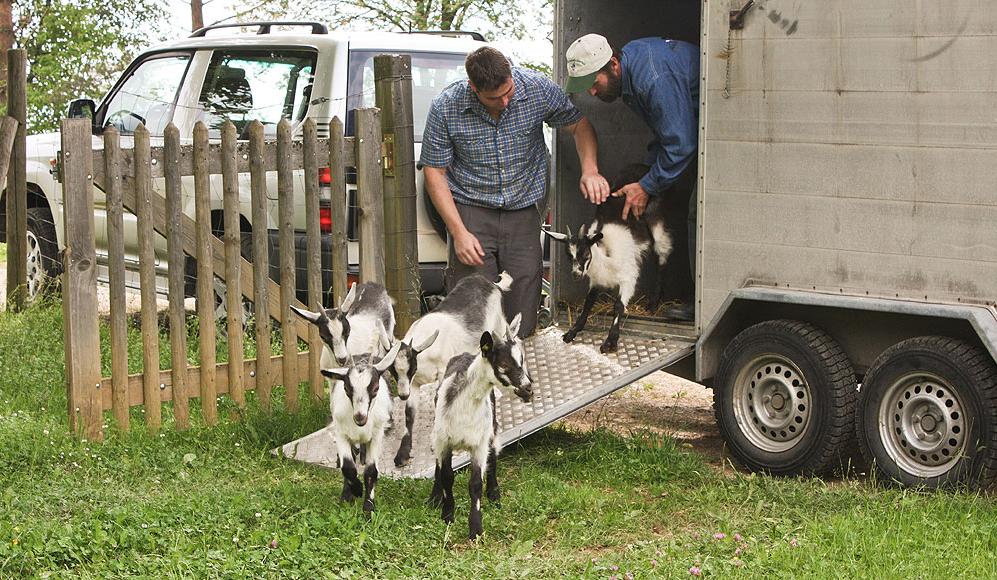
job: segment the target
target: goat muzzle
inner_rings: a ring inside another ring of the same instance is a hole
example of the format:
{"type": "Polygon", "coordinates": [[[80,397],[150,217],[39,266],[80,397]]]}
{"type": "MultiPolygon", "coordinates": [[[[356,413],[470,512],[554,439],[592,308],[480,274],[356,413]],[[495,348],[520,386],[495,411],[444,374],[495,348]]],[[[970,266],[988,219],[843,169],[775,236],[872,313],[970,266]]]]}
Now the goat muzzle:
{"type": "Polygon", "coordinates": [[[363,427],[367,423],[368,418],[366,414],[354,413],[353,419],[357,426],[363,427]]]}

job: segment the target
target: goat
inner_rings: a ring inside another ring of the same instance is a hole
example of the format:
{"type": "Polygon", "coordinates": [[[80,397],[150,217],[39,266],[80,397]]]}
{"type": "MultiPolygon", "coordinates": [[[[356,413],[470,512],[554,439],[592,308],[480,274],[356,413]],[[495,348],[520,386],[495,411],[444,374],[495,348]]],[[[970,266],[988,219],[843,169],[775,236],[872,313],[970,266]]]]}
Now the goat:
{"type": "MultiPolygon", "coordinates": [[[[338,456],[344,481],[341,500],[350,501],[363,495],[363,512],[368,518],[375,508],[374,490],[378,477],[378,463],[387,429],[391,419],[392,401],[387,384],[382,375],[393,362],[401,345],[397,343],[375,363],[373,354],[366,354],[351,358],[349,366],[337,368],[322,368],[321,373],[330,380],[330,406],[332,413],[330,428],[335,438],[338,456]],[[355,459],[363,466],[363,486],[358,477],[358,470],[355,459]],[[353,447],[359,447],[358,457],[354,457],[353,447]]],[[[375,337],[374,341],[380,344],[380,337],[375,337]]]]}
{"type": "Polygon", "coordinates": [[[312,312],[291,306],[293,311],[307,320],[318,326],[321,338],[325,344],[320,365],[325,368],[345,365],[351,356],[369,353],[365,349],[374,342],[375,338],[383,342],[381,328],[390,335],[394,332],[395,322],[392,301],[383,285],[368,282],[358,285],[354,282],[339,308],[328,309],[312,312]]]}
{"type": "Polygon", "coordinates": [[[589,289],[582,310],[573,327],[562,336],[563,342],[570,343],[585,326],[591,310],[600,291],[615,292],[614,319],[607,337],[599,348],[602,353],[617,351],[621,320],[635,292],[642,265],[650,250],[657,256],[659,271],[665,266],[672,249],[672,240],[665,223],[661,201],[652,198],[642,218],[629,217],[625,222],[621,217],[625,199],[621,197],[611,198],[597,206],[595,219],[589,224],[581,224],[575,237],[567,229],[565,233],[544,230],[546,234],[556,241],[564,243],[572,266],[572,273],[579,278],[588,277],[589,289]]]}
{"type": "Polygon", "coordinates": [[[467,450],[471,454],[469,536],[472,541],[482,533],[481,502],[483,475],[487,473],[487,497],[495,503],[501,498],[496,475],[496,461],[499,448],[497,441],[498,431],[495,388],[511,393],[528,403],[533,397],[532,382],[526,366],[522,340],[518,337],[521,315],[517,314],[502,339],[502,334],[494,335],[488,331],[482,333],[479,340],[480,351],[476,354],[464,353],[453,358],[448,364],[442,381],[437,392],[433,433],[433,447],[436,457],[436,467],[430,503],[441,508],[441,518],[448,524],[454,520],[453,472],[452,463],[454,450],[467,450]]]}
{"type": "Polygon", "coordinates": [[[449,361],[458,354],[476,352],[482,331],[487,331],[500,336],[509,328],[502,307],[502,293],[511,289],[512,277],[503,271],[495,284],[481,275],[471,275],[460,280],[436,309],[415,321],[402,340],[401,350],[391,370],[396,381],[398,397],[406,401],[405,418],[405,432],[395,459],[396,466],[405,465],[411,458],[412,436],[418,397],[410,397],[413,387],[418,391],[422,385],[437,382],[442,378],[449,361]]]}

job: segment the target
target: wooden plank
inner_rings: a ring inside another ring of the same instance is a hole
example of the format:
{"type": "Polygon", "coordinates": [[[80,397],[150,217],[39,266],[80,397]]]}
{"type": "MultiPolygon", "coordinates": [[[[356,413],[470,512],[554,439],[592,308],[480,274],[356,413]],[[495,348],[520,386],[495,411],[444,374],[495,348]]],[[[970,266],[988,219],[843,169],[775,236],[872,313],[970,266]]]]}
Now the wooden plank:
{"type": "Polygon", "coordinates": [[[141,331],[143,350],[143,389],[145,405],[145,418],[147,430],[157,432],[161,425],[161,415],[159,371],[159,334],[156,304],[156,291],[154,242],[153,235],[154,223],[164,224],[165,220],[165,208],[161,219],[153,214],[153,200],[155,196],[152,189],[150,146],[150,134],[141,123],[136,129],[134,135],[135,162],[134,166],[135,206],[137,222],[141,296],[141,331]]]}
{"type": "Polygon", "coordinates": [[[271,320],[267,297],[269,276],[268,230],[265,225],[268,221],[267,207],[268,203],[266,175],[264,164],[264,129],[261,123],[254,121],[249,128],[249,154],[251,185],[251,199],[253,223],[257,225],[252,231],[253,245],[253,283],[255,295],[254,307],[257,354],[256,394],[261,407],[266,410],[270,410],[273,379],[269,356],[263,358],[260,353],[272,354],[271,339],[271,320]]]}
{"type": "Polygon", "coordinates": [[[384,226],[383,187],[381,171],[381,127],[379,110],[370,108],[355,110],[356,137],[357,182],[360,260],[359,269],[361,282],[385,283],[384,252],[384,226]]]}
{"type": "Polygon", "coordinates": [[[19,124],[17,120],[9,116],[4,116],[0,122],[0,184],[7,183],[13,150],[19,128],[19,124]]]}
{"type": "Polygon", "coordinates": [[[12,49],[7,51],[7,114],[18,122],[13,147],[9,156],[10,166],[6,179],[6,203],[7,221],[6,225],[7,245],[7,309],[20,310],[25,306],[27,275],[26,249],[27,231],[26,132],[27,124],[27,91],[26,74],[27,58],[25,49],[12,49]]]}
{"type": "MultiPolygon", "coordinates": [[[[304,155],[303,161],[305,184],[305,203],[307,274],[308,299],[312,310],[323,309],[321,287],[321,254],[318,164],[317,149],[317,127],[314,119],[307,119],[303,128],[304,155]]],[[[321,400],[324,393],[324,382],[319,370],[322,344],[317,325],[310,325],[307,337],[310,352],[308,372],[311,396],[316,401],[321,400]]]]}
{"type": "Polygon", "coordinates": [[[345,172],[347,155],[353,156],[353,145],[345,143],[343,122],[335,116],[329,126],[329,163],[331,175],[331,216],[332,226],[331,259],[333,304],[338,306],[346,296],[348,256],[347,233],[347,203],[348,203],[345,172]]]}
{"type": "MultiPolygon", "coordinates": [[[[181,146],[179,164],[180,176],[190,176],[194,174],[194,155],[193,144],[181,146]]],[[[236,145],[237,173],[248,173],[250,166],[248,159],[249,155],[249,142],[241,142],[236,145]]],[[[222,148],[221,144],[216,142],[210,145],[208,170],[211,175],[223,173],[220,158],[222,148]]],[[[276,145],[275,141],[269,141],[264,151],[264,166],[267,172],[276,171],[277,164],[276,145]]],[[[153,178],[164,177],[163,166],[164,161],[162,149],[157,148],[152,151],[152,157],[156,162],[150,171],[153,178]]],[[[96,171],[94,177],[95,183],[102,184],[104,180],[103,165],[103,151],[93,150],[94,164],[102,165],[96,171]]],[[[291,149],[293,167],[302,167],[303,147],[302,142],[294,142],[291,149]]],[[[123,150],[121,160],[123,172],[133,173],[134,156],[132,150],[123,150]]],[[[353,137],[347,137],[346,166],[353,166],[355,162],[353,154],[353,137]]],[[[328,141],[324,139],[317,143],[317,154],[323,159],[328,156],[328,141]]]]}
{"type": "Polygon", "coordinates": [[[385,270],[387,290],[394,300],[394,308],[397,324],[395,331],[399,336],[404,334],[420,313],[417,226],[417,214],[413,126],[411,57],[407,55],[377,55],[374,60],[376,102],[381,111],[382,131],[385,142],[390,145],[385,162],[391,169],[383,171],[385,270]]]}
{"type": "Polygon", "coordinates": [[[166,198],[168,262],[171,266],[168,271],[169,331],[170,336],[174,418],[177,429],[186,429],[190,427],[188,403],[189,394],[184,384],[187,373],[186,340],[186,326],[184,304],[184,272],[185,256],[183,251],[181,218],[183,205],[181,177],[179,175],[177,162],[180,145],[179,131],[173,123],[169,123],[164,131],[165,179],[166,198]]]}
{"type": "Polygon", "coordinates": [[[128,431],[130,426],[127,397],[128,358],[125,295],[124,232],[123,219],[123,210],[121,202],[120,143],[119,135],[115,127],[109,127],[104,131],[105,173],[108,177],[106,195],[108,246],[108,262],[111,348],[111,366],[113,413],[117,427],[122,431],[128,431]]]}
{"type": "MultiPolygon", "coordinates": [[[[295,274],[293,207],[294,203],[293,178],[290,150],[291,142],[291,127],[288,119],[283,119],[278,123],[277,137],[278,205],[280,268],[280,316],[284,353],[294,353],[298,351],[297,334],[292,317],[298,318],[290,309],[295,293],[296,283],[295,274]]],[[[297,377],[296,358],[292,357],[285,360],[283,370],[283,379],[287,409],[294,413],[299,407],[299,397],[297,377]]]]}
{"type": "MultiPolygon", "coordinates": [[[[144,401],[142,373],[127,376],[128,392],[128,403],[131,407],[143,405],[144,401]]],[[[257,371],[258,359],[243,360],[242,368],[243,386],[245,391],[255,390],[259,385],[257,371]]],[[[164,370],[154,377],[163,388],[157,396],[164,402],[172,400],[173,395],[171,370],[164,370]]],[[[230,393],[227,377],[229,376],[228,363],[218,363],[215,368],[217,396],[230,393]]],[[[190,393],[197,393],[200,388],[199,379],[205,375],[204,369],[192,366],[187,368],[186,384],[190,393]]],[[[102,378],[100,391],[104,394],[101,402],[103,409],[110,409],[112,402],[109,387],[111,383],[111,378],[102,378]]],[[[302,352],[298,354],[296,367],[301,371],[297,381],[307,380],[307,362],[309,353],[302,352]]],[[[270,357],[269,363],[276,376],[283,374],[282,355],[270,357]]]]}
{"type": "Polygon", "coordinates": [[[242,258],[240,252],[241,236],[239,207],[240,197],[236,151],[236,141],[237,137],[235,125],[229,121],[222,126],[222,143],[221,160],[223,181],[224,245],[226,293],[225,299],[227,318],[227,338],[229,362],[228,371],[228,380],[232,399],[240,408],[245,407],[245,397],[242,382],[242,363],[244,359],[243,342],[243,311],[241,285],[242,258]]]}
{"type": "Polygon", "coordinates": [[[97,315],[96,260],[93,212],[92,159],[90,122],[84,118],[63,120],[61,127],[61,142],[65,172],[63,195],[65,202],[65,271],[63,301],[67,369],[67,397],[70,407],[70,423],[76,427],[76,433],[89,440],[98,441],[103,440],[103,430],[100,385],[100,344],[97,315]]]}
{"type": "MultiPolygon", "coordinates": [[[[214,261],[213,242],[217,241],[211,231],[210,196],[210,177],[208,173],[208,130],[204,122],[198,122],[193,129],[195,215],[196,219],[197,297],[197,307],[199,331],[199,346],[200,362],[199,387],[202,418],[207,425],[217,424],[216,347],[214,277],[211,265],[214,261]]],[[[188,393],[195,393],[192,381],[188,385],[188,393]]]]}

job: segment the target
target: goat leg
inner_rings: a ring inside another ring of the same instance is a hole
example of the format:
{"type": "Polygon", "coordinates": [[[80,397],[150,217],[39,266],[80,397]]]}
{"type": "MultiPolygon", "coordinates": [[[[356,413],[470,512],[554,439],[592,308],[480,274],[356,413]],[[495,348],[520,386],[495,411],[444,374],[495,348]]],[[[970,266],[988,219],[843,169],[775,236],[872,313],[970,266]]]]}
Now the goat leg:
{"type": "Polygon", "coordinates": [[[372,462],[365,467],[364,474],[365,494],[363,506],[363,510],[366,518],[370,519],[371,515],[375,508],[374,491],[378,477],[378,470],[375,462],[372,462]]]}
{"type": "Polygon", "coordinates": [[[487,476],[486,493],[489,500],[498,506],[501,498],[501,493],[497,479],[497,453],[493,444],[489,451],[487,462],[487,476]]]}
{"type": "Polygon", "coordinates": [[[562,336],[562,340],[566,343],[572,342],[580,331],[583,330],[587,322],[587,319],[598,295],[598,290],[595,288],[590,288],[589,292],[585,300],[582,311],[577,319],[571,329],[562,336]]]}
{"type": "Polygon", "coordinates": [[[454,522],[454,513],[455,505],[453,493],[454,474],[452,464],[452,451],[448,450],[444,453],[440,469],[441,485],[443,493],[443,497],[441,511],[441,516],[443,521],[448,524],[454,522]]]}
{"type": "Polygon", "coordinates": [[[417,393],[414,391],[406,401],[405,408],[405,433],[402,439],[394,460],[396,467],[401,467],[407,464],[411,460],[412,437],[415,419],[416,407],[417,393]]]}
{"type": "Polygon", "coordinates": [[[351,457],[345,456],[340,457],[341,466],[344,482],[343,490],[340,499],[346,502],[351,502],[357,497],[362,496],[363,492],[362,485],[358,477],[356,465],[351,457]]]}
{"type": "Polygon", "coordinates": [[[618,343],[622,319],[625,313],[625,307],[623,301],[618,297],[615,303],[615,314],[613,322],[608,335],[604,342],[600,348],[600,353],[607,353],[616,352],[618,347],[618,343]]]}
{"type": "Polygon", "coordinates": [[[472,458],[471,471],[468,485],[470,500],[469,529],[469,539],[473,541],[482,534],[483,530],[481,519],[481,505],[482,487],[483,465],[477,458],[472,458]]]}
{"type": "Polygon", "coordinates": [[[431,507],[439,509],[442,508],[443,502],[443,493],[441,473],[440,463],[438,461],[435,467],[433,486],[429,497],[427,500],[427,504],[431,507]]]}

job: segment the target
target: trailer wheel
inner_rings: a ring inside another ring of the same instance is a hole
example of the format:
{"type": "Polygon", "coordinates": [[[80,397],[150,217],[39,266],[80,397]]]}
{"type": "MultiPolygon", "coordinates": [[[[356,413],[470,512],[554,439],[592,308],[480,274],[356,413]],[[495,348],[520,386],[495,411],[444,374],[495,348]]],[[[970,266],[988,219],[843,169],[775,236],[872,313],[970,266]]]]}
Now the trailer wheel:
{"type": "Polygon", "coordinates": [[[739,333],[727,346],[722,355],[714,391],[714,412],[723,437],[735,458],[749,469],[783,475],[825,473],[842,466],[854,445],[854,412],[857,396],[855,374],[850,361],[835,340],[822,330],[806,322],[787,320],[773,320],[756,324],[739,333]]]}
{"type": "Polygon", "coordinates": [[[860,393],[857,432],[862,451],[873,462],[880,480],[904,485],[937,488],[964,485],[988,487],[997,482],[997,368],[988,353],[961,340],[938,336],[925,336],[906,340],[888,349],[874,362],[866,376],[860,393]]]}

